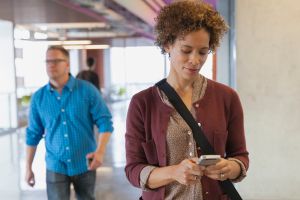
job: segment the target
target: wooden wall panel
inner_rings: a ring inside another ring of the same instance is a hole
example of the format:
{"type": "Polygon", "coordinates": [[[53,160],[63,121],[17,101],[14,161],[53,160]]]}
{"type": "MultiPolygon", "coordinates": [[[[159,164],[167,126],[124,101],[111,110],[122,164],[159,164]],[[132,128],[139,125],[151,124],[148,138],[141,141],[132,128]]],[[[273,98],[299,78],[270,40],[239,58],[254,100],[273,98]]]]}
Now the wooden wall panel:
{"type": "Polygon", "coordinates": [[[13,1],[7,0],[0,0],[0,19],[5,20],[13,21],[14,16],[13,11],[13,1]]]}
{"type": "Polygon", "coordinates": [[[95,22],[96,20],[85,15],[72,10],[54,2],[50,0],[17,0],[0,0],[2,8],[2,2],[6,3],[3,5],[10,4],[7,2],[13,2],[9,5],[13,7],[13,16],[14,22],[18,24],[37,23],[56,23],[63,22],[61,23],[76,22],[95,22]]]}

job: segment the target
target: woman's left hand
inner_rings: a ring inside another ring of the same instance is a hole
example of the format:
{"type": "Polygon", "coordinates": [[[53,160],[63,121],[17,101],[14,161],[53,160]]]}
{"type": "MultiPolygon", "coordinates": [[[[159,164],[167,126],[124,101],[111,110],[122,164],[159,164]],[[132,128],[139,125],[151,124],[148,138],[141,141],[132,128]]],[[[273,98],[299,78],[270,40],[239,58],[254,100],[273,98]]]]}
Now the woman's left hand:
{"type": "Polygon", "coordinates": [[[217,164],[208,166],[204,171],[204,175],[212,179],[217,180],[223,181],[227,179],[235,179],[240,175],[241,171],[240,165],[235,161],[222,158],[217,164]]]}

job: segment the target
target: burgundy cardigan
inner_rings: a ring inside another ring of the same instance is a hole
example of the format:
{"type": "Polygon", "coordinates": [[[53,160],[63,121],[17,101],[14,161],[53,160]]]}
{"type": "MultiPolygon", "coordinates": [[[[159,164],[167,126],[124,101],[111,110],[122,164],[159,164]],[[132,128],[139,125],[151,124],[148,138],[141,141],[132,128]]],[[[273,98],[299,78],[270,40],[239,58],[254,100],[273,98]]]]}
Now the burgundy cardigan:
{"type": "MultiPolygon", "coordinates": [[[[140,172],[145,166],[150,165],[162,167],[166,165],[166,132],[172,108],[162,102],[161,98],[158,93],[157,88],[153,86],[134,95],[130,103],[126,123],[126,168],[125,166],[126,175],[131,184],[136,187],[140,187],[140,172]]],[[[196,113],[197,122],[200,122],[203,130],[208,140],[214,148],[217,153],[226,158],[229,157],[239,159],[245,166],[248,170],[249,163],[248,154],[245,141],[243,115],[242,107],[237,93],[229,87],[208,79],[207,87],[204,95],[202,99],[193,103],[196,113]]],[[[202,184],[204,199],[209,200],[225,200],[229,198],[223,193],[217,181],[208,178],[204,175],[202,178],[202,184]]],[[[148,191],[143,191],[142,196],[143,200],[164,200],[165,187],[161,187],[156,189],[148,191]]]]}

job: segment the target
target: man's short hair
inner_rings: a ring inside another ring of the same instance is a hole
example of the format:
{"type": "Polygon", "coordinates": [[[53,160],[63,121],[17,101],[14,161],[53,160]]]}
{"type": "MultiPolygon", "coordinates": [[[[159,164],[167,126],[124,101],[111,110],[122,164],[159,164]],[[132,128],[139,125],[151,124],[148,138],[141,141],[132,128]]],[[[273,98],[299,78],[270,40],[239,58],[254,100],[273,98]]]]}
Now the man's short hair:
{"type": "Polygon", "coordinates": [[[69,52],[62,46],[56,45],[52,45],[54,46],[50,46],[47,48],[47,52],[51,50],[57,50],[64,54],[69,60],[69,52]]]}

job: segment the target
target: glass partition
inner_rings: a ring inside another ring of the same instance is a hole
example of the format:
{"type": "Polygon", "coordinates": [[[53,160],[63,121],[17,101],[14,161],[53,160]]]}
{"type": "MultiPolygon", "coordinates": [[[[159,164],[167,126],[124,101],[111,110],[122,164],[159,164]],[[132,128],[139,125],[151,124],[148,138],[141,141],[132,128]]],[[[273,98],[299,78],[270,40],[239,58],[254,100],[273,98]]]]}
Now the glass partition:
{"type": "MultiPolygon", "coordinates": [[[[155,46],[137,46],[133,47],[112,47],[110,50],[110,73],[111,87],[109,93],[109,100],[113,101],[117,101],[127,99],[137,92],[148,87],[152,85],[163,78],[168,74],[169,70],[169,61],[167,56],[162,55],[159,48],[155,46]]],[[[213,75],[213,61],[212,63],[213,55],[210,53],[205,64],[199,72],[208,78],[212,79],[213,75]]]]}

